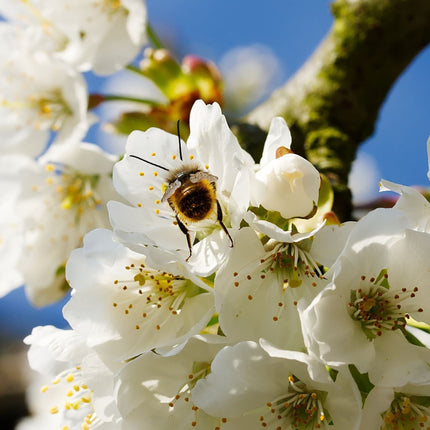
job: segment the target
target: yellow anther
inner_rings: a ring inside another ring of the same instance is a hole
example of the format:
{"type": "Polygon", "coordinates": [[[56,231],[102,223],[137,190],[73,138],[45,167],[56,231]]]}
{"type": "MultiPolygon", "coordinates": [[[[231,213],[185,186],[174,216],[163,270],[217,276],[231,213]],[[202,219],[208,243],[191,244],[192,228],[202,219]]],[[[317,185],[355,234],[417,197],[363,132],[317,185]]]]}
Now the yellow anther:
{"type": "Polygon", "coordinates": [[[51,172],[55,170],[55,168],[53,164],[50,163],[46,165],[45,168],[48,172],[51,172]]]}
{"type": "Polygon", "coordinates": [[[71,390],[67,392],[66,396],[68,397],[72,397],[73,395],[73,390],[72,392],[71,390]]]}
{"type": "Polygon", "coordinates": [[[60,383],[61,379],[62,378],[58,377],[54,379],[50,382],[55,385],[56,384],[60,383]]]}
{"type": "Polygon", "coordinates": [[[41,393],[45,393],[49,388],[49,386],[47,385],[45,385],[41,387],[40,390],[41,393]]]}
{"type": "Polygon", "coordinates": [[[53,183],[54,182],[52,177],[48,177],[47,179],[46,177],[46,181],[48,185],[52,185],[53,183]]]}
{"type": "Polygon", "coordinates": [[[50,411],[51,414],[56,414],[60,411],[59,410],[57,406],[55,406],[51,408],[50,411]]]}
{"type": "Polygon", "coordinates": [[[80,387],[78,385],[74,385],[73,388],[75,391],[79,391],[80,389],[80,387]]]}
{"type": "Polygon", "coordinates": [[[71,381],[72,383],[74,379],[74,375],[71,373],[69,373],[66,377],[66,381],[70,383],[71,381]]]}
{"type": "Polygon", "coordinates": [[[61,203],[61,208],[67,210],[71,208],[73,201],[73,197],[70,195],[68,195],[61,203]]]}
{"type": "Polygon", "coordinates": [[[138,282],[140,286],[143,286],[145,284],[146,280],[146,279],[143,273],[139,273],[134,276],[134,281],[138,282]]]}
{"type": "Polygon", "coordinates": [[[384,423],[386,424],[391,424],[395,417],[393,413],[390,411],[386,413],[384,417],[384,423]]]}
{"type": "Polygon", "coordinates": [[[362,307],[362,309],[367,312],[371,310],[375,305],[376,304],[376,300],[372,298],[368,298],[363,302],[362,307]]]}

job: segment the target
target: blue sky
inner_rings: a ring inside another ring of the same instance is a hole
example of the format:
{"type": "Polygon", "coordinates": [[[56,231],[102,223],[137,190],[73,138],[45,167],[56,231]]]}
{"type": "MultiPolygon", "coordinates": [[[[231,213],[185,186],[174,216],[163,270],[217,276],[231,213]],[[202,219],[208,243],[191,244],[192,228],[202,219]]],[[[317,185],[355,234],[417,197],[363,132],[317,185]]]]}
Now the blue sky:
{"type": "MultiPolygon", "coordinates": [[[[147,0],[150,21],[158,33],[176,47],[180,55],[192,53],[212,60],[216,63],[233,47],[263,44],[271,48],[282,64],[282,80],[286,80],[302,65],[331,27],[332,20],[328,1],[318,0],[267,0],[263,2],[254,0],[243,2],[235,0],[147,0]]],[[[381,111],[374,135],[363,144],[360,150],[375,158],[381,178],[408,185],[427,185],[427,163],[426,141],[430,133],[430,48],[426,48],[414,61],[393,87],[381,111]]],[[[22,337],[30,332],[33,326],[53,323],[60,325],[61,308],[64,302],[41,310],[33,309],[27,302],[21,289],[0,300],[0,335],[5,334],[22,337]]]]}

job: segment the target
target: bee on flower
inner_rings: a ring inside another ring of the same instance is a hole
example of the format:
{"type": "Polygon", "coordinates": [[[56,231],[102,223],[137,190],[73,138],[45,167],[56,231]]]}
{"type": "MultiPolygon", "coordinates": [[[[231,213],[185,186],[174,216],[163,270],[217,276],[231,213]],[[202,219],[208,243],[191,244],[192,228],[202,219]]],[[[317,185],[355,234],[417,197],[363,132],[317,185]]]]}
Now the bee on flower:
{"type": "Polygon", "coordinates": [[[243,150],[230,130],[218,104],[206,105],[200,100],[193,105],[190,117],[190,135],[186,144],[178,142],[178,136],[153,128],[143,132],[135,131],[128,138],[125,157],[114,167],[114,184],[117,190],[132,206],[114,202],[109,202],[109,214],[116,235],[129,246],[142,249],[147,245],[155,245],[168,250],[177,251],[180,258],[185,259],[203,276],[212,273],[224,259],[234,242],[234,230],[239,228],[240,222],[249,204],[249,180],[253,163],[250,155],[243,150]]]}

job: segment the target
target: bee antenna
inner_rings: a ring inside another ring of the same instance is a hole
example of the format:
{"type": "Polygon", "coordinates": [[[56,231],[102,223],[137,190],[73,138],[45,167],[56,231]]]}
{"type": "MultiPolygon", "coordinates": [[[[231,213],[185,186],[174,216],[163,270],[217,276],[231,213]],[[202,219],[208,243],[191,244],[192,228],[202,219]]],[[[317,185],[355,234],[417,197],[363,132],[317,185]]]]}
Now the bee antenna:
{"type": "Polygon", "coordinates": [[[166,171],[169,171],[169,169],[160,165],[149,161],[138,156],[130,154],[129,157],[135,158],[149,164],[162,169],[166,171]]]}
{"type": "Polygon", "coordinates": [[[179,143],[179,154],[181,162],[183,160],[182,153],[181,141],[180,132],[180,121],[178,118],[177,123],[177,132],[179,143]]]}

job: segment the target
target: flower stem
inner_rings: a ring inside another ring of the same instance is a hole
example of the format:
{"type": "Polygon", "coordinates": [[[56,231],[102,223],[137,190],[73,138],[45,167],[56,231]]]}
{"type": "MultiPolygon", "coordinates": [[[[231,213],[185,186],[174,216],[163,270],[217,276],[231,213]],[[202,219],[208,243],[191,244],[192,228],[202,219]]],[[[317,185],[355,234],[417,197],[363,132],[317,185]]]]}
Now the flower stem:
{"type": "Polygon", "coordinates": [[[160,102],[153,100],[134,97],[122,95],[106,94],[104,96],[103,94],[104,100],[105,101],[126,101],[149,105],[152,106],[156,106],[160,104],[160,102]]]}
{"type": "Polygon", "coordinates": [[[147,33],[150,40],[156,49],[160,49],[164,48],[164,46],[161,40],[156,33],[151,25],[148,22],[147,27],[147,33]]]}
{"type": "Polygon", "coordinates": [[[113,101],[124,101],[131,102],[153,106],[157,106],[162,104],[158,101],[122,95],[108,94],[98,94],[94,93],[90,95],[89,102],[89,109],[95,108],[95,107],[104,102],[113,101]]]}
{"type": "Polygon", "coordinates": [[[131,64],[130,64],[126,66],[125,65],[125,69],[134,73],[136,73],[142,76],[145,76],[140,68],[131,64]]]}

